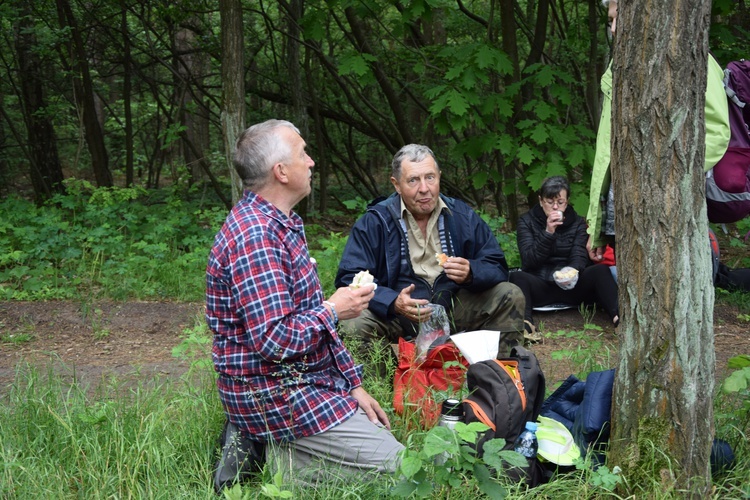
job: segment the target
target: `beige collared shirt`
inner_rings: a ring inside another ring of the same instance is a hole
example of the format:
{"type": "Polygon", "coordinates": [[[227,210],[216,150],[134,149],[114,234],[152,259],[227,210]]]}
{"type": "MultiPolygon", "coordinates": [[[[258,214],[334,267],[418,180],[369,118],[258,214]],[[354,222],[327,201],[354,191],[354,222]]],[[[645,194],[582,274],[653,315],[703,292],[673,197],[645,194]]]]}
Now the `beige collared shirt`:
{"type": "Polygon", "coordinates": [[[406,224],[408,241],[408,248],[413,268],[416,275],[424,279],[432,286],[435,280],[443,270],[435,258],[436,253],[442,253],[438,225],[439,216],[442,210],[450,210],[441,198],[438,198],[438,204],[428,220],[425,238],[414,216],[408,211],[401,198],[401,215],[406,224]]]}

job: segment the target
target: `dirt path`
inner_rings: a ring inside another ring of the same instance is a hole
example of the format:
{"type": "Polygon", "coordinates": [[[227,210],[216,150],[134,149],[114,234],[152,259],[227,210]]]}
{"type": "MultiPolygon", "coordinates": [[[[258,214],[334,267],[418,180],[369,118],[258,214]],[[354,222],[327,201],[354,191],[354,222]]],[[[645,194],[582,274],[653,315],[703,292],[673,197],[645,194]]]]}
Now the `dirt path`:
{"type": "MultiPolygon", "coordinates": [[[[45,369],[50,364],[67,377],[76,378],[93,387],[104,377],[116,375],[127,380],[152,376],[177,377],[186,372],[189,364],[172,356],[172,349],[182,341],[184,331],[203,322],[203,304],[136,302],[111,303],[104,302],[86,306],[78,302],[63,301],[59,302],[0,302],[0,392],[5,392],[14,378],[16,368],[23,360],[45,369]]],[[[602,369],[616,366],[617,336],[603,313],[597,313],[591,321],[602,329],[584,330],[584,319],[576,309],[552,313],[540,313],[536,319],[547,338],[534,347],[550,386],[566,378],[584,361],[590,369],[602,369]]],[[[738,317],[739,311],[733,306],[719,304],[715,310],[715,337],[717,380],[722,380],[727,371],[726,359],[739,354],[750,354],[749,324],[738,317]]]]}

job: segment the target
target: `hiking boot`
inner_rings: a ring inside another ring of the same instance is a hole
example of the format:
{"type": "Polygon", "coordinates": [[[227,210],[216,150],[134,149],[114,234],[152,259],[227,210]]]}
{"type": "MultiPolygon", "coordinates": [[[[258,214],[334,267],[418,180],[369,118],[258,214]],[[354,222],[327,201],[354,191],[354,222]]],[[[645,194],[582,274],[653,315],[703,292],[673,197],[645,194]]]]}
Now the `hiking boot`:
{"type": "Polygon", "coordinates": [[[226,487],[242,481],[261,470],[265,460],[265,444],[249,439],[240,432],[239,428],[227,419],[220,438],[220,444],[222,448],[222,453],[216,465],[216,470],[214,476],[214,487],[217,495],[226,487]]]}

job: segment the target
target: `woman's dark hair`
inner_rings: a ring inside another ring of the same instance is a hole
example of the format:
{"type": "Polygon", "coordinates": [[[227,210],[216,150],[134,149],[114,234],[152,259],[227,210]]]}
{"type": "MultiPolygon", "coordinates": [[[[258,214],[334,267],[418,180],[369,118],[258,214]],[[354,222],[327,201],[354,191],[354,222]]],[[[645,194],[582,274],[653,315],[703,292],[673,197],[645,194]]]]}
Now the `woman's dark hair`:
{"type": "Polygon", "coordinates": [[[557,198],[561,191],[565,190],[568,198],[570,198],[571,194],[569,184],[565,177],[561,176],[552,176],[544,180],[539,191],[539,196],[544,199],[550,199],[557,198]]]}

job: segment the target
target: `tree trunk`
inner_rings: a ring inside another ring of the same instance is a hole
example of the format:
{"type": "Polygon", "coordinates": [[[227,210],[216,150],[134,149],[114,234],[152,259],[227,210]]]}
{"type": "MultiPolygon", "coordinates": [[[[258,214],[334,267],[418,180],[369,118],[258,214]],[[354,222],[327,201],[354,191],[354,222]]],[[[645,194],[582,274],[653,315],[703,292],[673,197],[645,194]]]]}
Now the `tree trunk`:
{"type": "Polygon", "coordinates": [[[588,24],[590,40],[588,53],[589,57],[586,66],[586,87],[585,91],[587,108],[589,118],[593,130],[598,130],[599,120],[601,113],[599,76],[604,72],[600,69],[602,65],[598,59],[598,42],[599,38],[596,33],[606,28],[600,23],[600,16],[599,11],[601,3],[599,0],[589,0],[588,20],[588,24]]]}
{"type": "Polygon", "coordinates": [[[613,68],[612,143],[612,176],[615,192],[618,262],[620,281],[621,343],[613,406],[610,464],[622,467],[631,485],[645,484],[655,472],[664,492],[705,498],[710,486],[709,455],[713,434],[712,404],[714,384],[713,306],[714,302],[704,189],[704,112],[710,3],[697,0],[660,1],[619,3],[613,68]]]}
{"type": "Polygon", "coordinates": [[[30,168],[30,176],[35,195],[36,202],[40,204],[58,192],[64,192],[62,167],[59,159],[55,131],[47,107],[42,76],[44,69],[35,49],[36,42],[33,23],[29,9],[20,19],[15,30],[15,42],[18,59],[18,66],[23,114],[28,138],[28,157],[30,168]]]}
{"type": "Polygon", "coordinates": [[[232,204],[236,203],[241,198],[243,190],[241,181],[233,165],[233,156],[236,142],[245,127],[244,73],[242,4],[240,0],[220,0],[219,5],[221,20],[222,63],[222,90],[223,94],[221,116],[225,155],[232,182],[232,204]]]}
{"type": "Polygon", "coordinates": [[[185,136],[190,142],[190,146],[183,141],[180,145],[181,152],[190,177],[191,183],[199,181],[203,176],[204,171],[203,166],[209,161],[205,153],[209,146],[209,113],[204,101],[203,84],[204,76],[207,72],[208,60],[207,54],[200,49],[198,41],[202,34],[199,30],[203,30],[199,16],[194,16],[184,21],[174,34],[175,59],[175,66],[174,73],[176,93],[176,105],[179,110],[179,121],[185,128],[185,136]]]}
{"type": "Polygon", "coordinates": [[[122,0],[121,5],[122,9],[121,14],[121,26],[123,45],[123,92],[124,130],[125,135],[124,139],[126,160],[125,161],[126,182],[125,183],[126,187],[131,187],[134,182],[134,147],[133,126],[131,102],[132,93],[131,70],[132,59],[131,61],[130,37],[127,20],[127,5],[125,0],[122,0]]]}
{"type": "Polygon", "coordinates": [[[105,144],[103,132],[97,112],[92,78],[89,69],[88,61],[82,37],[77,23],[68,0],[57,0],[58,14],[61,28],[70,30],[71,41],[69,45],[69,54],[71,67],[74,76],[73,80],[75,95],[77,101],[82,110],[82,119],[86,141],[91,158],[93,172],[98,186],[103,187],[109,187],[114,184],[108,163],[108,155],[105,144]]]}
{"type": "MultiPolygon", "coordinates": [[[[517,27],[515,17],[513,12],[514,4],[513,0],[500,0],[500,9],[502,40],[502,48],[511,60],[513,67],[513,72],[505,77],[505,83],[506,87],[510,86],[519,81],[521,76],[517,37],[516,32],[517,27]]],[[[513,190],[509,192],[502,188],[498,191],[507,193],[507,218],[510,222],[511,228],[515,229],[519,215],[518,206],[519,202],[516,187],[517,172],[520,168],[518,160],[500,163],[504,172],[500,172],[504,181],[500,182],[513,183],[513,190]]],[[[520,92],[515,97],[513,103],[513,120],[516,124],[521,118],[522,112],[522,96],[520,92]]],[[[507,128],[506,132],[517,142],[518,138],[516,126],[507,128]]]]}
{"type": "MultiPolygon", "coordinates": [[[[305,108],[305,93],[303,83],[301,56],[301,46],[300,42],[302,34],[300,28],[300,20],[303,16],[304,4],[303,0],[292,0],[288,2],[280,0],[284,14],[284,21],[289,36],[285,38],[285,61],[287,73],[287,84],[289,88],[290,101],[291,107],[289,120],[297,126],[304,138],[309,138],[309,130],[307,112],[305,108]]],[[[309,196],[299,202],[296,211],[304,218],[315,211],[315,192],[313,188],[309,196]]]]}

